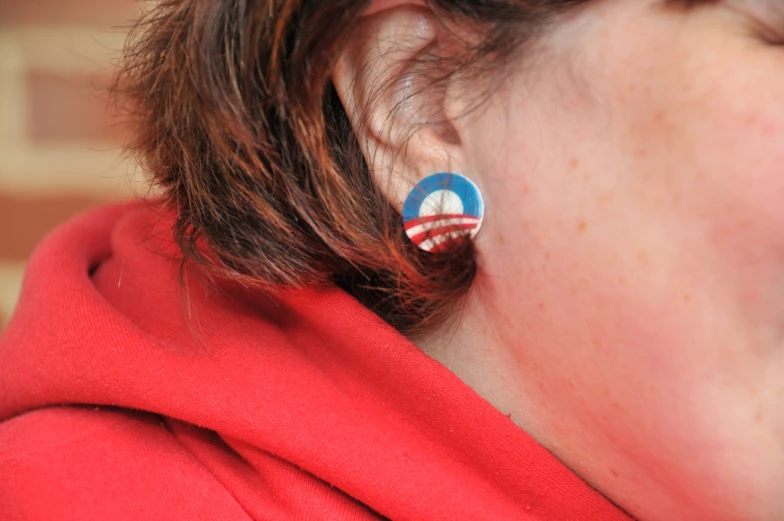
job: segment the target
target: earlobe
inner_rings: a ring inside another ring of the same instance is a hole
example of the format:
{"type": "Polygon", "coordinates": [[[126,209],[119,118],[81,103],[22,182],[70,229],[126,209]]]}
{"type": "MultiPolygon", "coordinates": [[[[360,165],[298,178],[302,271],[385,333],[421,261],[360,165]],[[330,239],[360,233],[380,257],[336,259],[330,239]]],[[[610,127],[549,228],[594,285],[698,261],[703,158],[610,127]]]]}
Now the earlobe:
{"type": "Polygon", "coordinates": [[[437,82],[432,79],[449,77],[440,68],[449,58],[440,55],[440,27],[429,9],[410,2],[398,1],[392,5],[364,17],[339,59],[333,71],[333,82],[351,122],[368,164],[378,183],[394,206],[401,210],[407,195],[419,181],[435,172],[463,171],[462,151],[459,136],[447,117],[446,100],[447,85],[445,81],[437,82]]]}
{"type": "Polygon", "coordinates": [[[406,200],[402,213],[407,236],[421,249],[430,252],[448,251],[453,241],[475,237],[481,228],[484,216],[484,202],[480,191],[475,183],[463,175],[452,173],[438,173],[427,177],[418,183],[406,200]]]}

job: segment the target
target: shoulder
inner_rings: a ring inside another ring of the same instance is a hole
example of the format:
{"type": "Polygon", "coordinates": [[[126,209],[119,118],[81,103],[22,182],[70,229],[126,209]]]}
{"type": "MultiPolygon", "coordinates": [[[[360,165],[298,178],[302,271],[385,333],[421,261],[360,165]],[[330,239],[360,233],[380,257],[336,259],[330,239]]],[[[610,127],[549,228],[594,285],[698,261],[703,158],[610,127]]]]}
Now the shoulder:
{"type": "Polygon", "coordinates": [[[81,520],[104,519],[120,520],[153,519],[248,519],[247,515],[217,480],[178,442],[158,416],[134,411],[112,408],[52,407],[32,411],[0,423],[0,520],[77,519],[81,520]]]}

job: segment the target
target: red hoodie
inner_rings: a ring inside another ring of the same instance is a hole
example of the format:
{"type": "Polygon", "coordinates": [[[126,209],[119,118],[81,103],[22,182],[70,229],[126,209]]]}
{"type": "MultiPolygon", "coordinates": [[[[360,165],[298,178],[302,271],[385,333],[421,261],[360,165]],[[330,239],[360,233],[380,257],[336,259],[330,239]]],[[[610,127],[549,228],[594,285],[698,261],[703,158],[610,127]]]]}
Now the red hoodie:
{"type": "Polygon", "coordinates": [[[184,299],[168,221],[148,207],[132,204],[97,210],[73,220],[46,239],[31,260],[16,314],[0,342],[0,520],[257,520],[320,519],[621,521],[629,518],[586,484],[468,386],[341,290],[284,292],[272,299],[233,286],[217,287],[196,276],[186,276],[189,299],[184,299]]]}

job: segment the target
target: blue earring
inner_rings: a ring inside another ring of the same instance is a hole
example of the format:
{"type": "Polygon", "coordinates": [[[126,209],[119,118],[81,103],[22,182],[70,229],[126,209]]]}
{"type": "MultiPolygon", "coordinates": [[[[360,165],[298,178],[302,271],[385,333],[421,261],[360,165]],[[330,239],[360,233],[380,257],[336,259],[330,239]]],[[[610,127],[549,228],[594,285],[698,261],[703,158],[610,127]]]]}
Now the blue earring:
{"type": "Polygon", "coordinates": [[[418,247],[429,252],[438,252],[446,249],[450,241],[465,237],[474,238],[479,231],[484,218],[484,205],[481,193],[476,185],[463,175],[451,173],[437,173],[426,178],[419,182],[409,195],[404,205],[402,214],[407,235],[418,247]]]}

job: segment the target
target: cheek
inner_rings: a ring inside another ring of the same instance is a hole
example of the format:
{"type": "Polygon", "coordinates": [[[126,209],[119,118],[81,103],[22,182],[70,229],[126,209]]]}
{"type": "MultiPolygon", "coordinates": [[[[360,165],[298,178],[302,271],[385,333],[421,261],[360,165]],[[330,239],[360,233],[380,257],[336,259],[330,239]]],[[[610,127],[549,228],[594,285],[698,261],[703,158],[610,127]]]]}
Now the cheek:
{"type": "Polygon", "coordinates": [[[518,107],[495,115],[471,138],[477,171],[490,173],[484,181],[488,204],[486,234],[481,237],[483,288],[504,344],[514,347],[524,417],[536,420],[525,429],[584,474],[630,459],[630,471],[652,476],[673,494],[717,507],[767,483],[782,483],[784,417],[781,413],[784,323],[784,98],[779,93],[784,77],[772,78],[782,67],[739,44],[731,48],[718,40],[704,46],[704,59],[683,53],[698,46],[679,31],[684,47],[657,53],[654,63],[647,48],[638,60],[603,60],[597,69],[607,71],[606,78],[590,78],[591,96],[564,96],[559,84],[546,85],[538,98],[526,93],[518,107]]]}
{"type": "Polygon", "coordinates": [[[762,108],[731,116],[724,122],[716,120],[712,134],[705,133],[702,188],[704,192],[696,207],[701,212],[708,246],[713,254],[717,273],[726,283],[734,286],[739,307],[746,316],[759,322],[776,321],[784,327],[784,114],[775,117],[762,108]]]}
{"type": "MultiPolygon", "coordinates": [[[[641,99],[628,95],[625,106],[603,106],[612,113],[610,128],[590,126],[603,118],[586,117],[581,128],[571,128],[580,111],[559,116],[556,109],[548,113],[547,127],[509,125],[501,137],[488,128],[475,153],[503,148],[478,170],[489,171],[487,235],[482,238],[487,293],[497,306],[495,315],[506,344],[515,345],[528,416],[538,421],[527,429],[557,454],[602,454],[602,443],[633,455],[639,467],[682,491],[691,483],[702,483],[709,490],[721,490],[736,454],[762,463],[771,443],[746,443],[776,422],[781,430],[780,397],[769,400],[756,396],[782,389],[763,369],[771,365],[770,346],[781,355],[784,314],[784,103],[767,96],[740,95],[749,87],[718,82],[727,90],[713,92],[713,105],[698,99],[641,99]],[[765,425],[749,416],[764,409],[765,425]],[[688,472],[681,467],[684,460],[692,462],[688,472]]],[[[770,78],[758,78],[756,84],[770,87],[770,78]]],[[[656,92],[675,92],[675,85],[656,92]]]]}
{"type": "MultiPolygon", "coordinates": [[[[650,219],[670,222],[662,229],[669,243],[675,245],[679,265],[693,264],[705,287],[702,291],[715,296],[723,292],[725,311],[750,323],[784,326],[784,92],[779,86],[784,83],[783,51],[768,47],[735,45],[724,47],[721,60],[696,54],[692,62],[662,63],[660,69],[670,72],[655,75],[652,88],[634,89],[620,82],[617,90],[608,86],[607,100],[617,100],[612,115],[623,123],[625,133],[617,135],[618,153],[629,158],[623,169],[635,180],[627,186],[650,219]],[[742,75],[737,69],[737,64],[744,64],[742,75]]],[[[662,53],[666,60],[678,53],[662,53]]]]}

